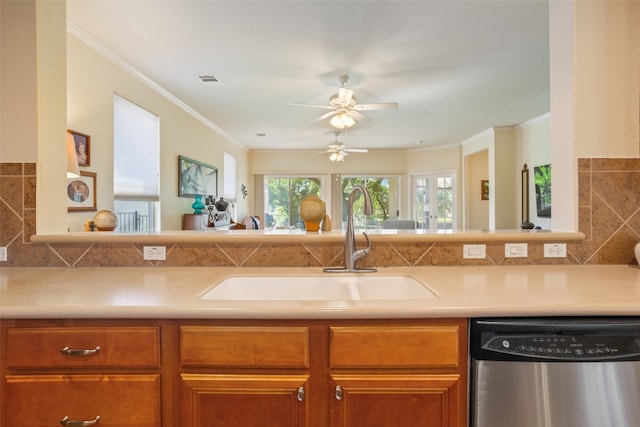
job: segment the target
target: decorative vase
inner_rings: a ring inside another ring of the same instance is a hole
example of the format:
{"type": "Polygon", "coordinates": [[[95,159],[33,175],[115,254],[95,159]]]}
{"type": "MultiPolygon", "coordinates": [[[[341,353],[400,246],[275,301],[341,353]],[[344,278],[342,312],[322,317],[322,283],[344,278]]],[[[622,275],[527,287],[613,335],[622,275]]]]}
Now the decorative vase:
{"type": "Polygon", "coordinates": [[[320,227],[320,224],[326,215],[326,204],[323,200],[316,196],[308,196],[301,201],[299,207],[300,216],[304,222],[307,231],[318,231],[320,227]]]}
{"type": "Polygon", "coordinates": [[[221,197],[216,203],[215,201],[215,206],[217,210],[217,211],[222,212],[226,211],[230,202],[226,201],[221,197]]]}
{"type": "Polygon", "coordinates": [[[106,210],[99,210],[95,215],[93,219],[94,224],[96,228],[100,231],[114,231],[118,224],[118,219],[116,215],[112,211],[106,210]]]}
{"type": "Polygon", "coordinates": [[[197,195],[196,194],[194,203],[190,206],[194,209],[194,214],[202,214],[205,208],[205,206],[202,201],[202,195],[197,195]]]}

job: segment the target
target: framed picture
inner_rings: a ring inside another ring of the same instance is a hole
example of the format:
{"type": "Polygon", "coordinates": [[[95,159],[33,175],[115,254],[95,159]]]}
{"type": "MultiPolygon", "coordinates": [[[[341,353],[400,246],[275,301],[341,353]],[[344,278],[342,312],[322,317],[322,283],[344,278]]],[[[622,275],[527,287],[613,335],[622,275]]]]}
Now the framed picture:
{"type": "Polygon", "coordinates": [[[489,200],[489,181],[487,180],[481,180],[481,200],[489,200]]]}
{"type": "Polygon", "coordinates": [[[75,145],[76,154],[78,161],[78,165],[86,167],[90,165],[90,136],[82,133],[71,130],[66,131],[72,135],[75,145]]]}
{"type": "Polygon", "coordinates": [[[217,168],[189,158],[179,155],[179,180],[178,184],[180,197],[193,197],[197,195],[206,196],[211,195],[217,198],[217,168]]]}
{"type": "Polygon", "coordinates": [[[81,171],[79,177],[75,178],[69,178],[67,184],[67,203],[68,211],[96,211],[96,173],[81,171]]]}

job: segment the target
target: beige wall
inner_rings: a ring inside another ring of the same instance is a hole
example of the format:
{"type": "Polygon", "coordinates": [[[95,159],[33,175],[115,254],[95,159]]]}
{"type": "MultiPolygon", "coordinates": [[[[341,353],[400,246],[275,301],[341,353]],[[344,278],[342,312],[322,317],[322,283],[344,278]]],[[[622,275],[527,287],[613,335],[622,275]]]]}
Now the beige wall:
{"type": "Polygon", "coordinates": [[[489,179],[489,149],[483,149],[465,157],[466,197],[464,220],[465,228],[473,230],[489,229],[489,213],[490,202],[492,195],[490,190],[490,200],[482,200],[481,195],[481,181],[489,179]]]}
{"type": "MultiPolygon", "coordinates": [[[[214,130],[102,55],[74,36],[68,35],[67,42],[68,125],[70,129],[91,135],[91,166],[82,169],[98,173],[98,209],[113,209],[113,97],[115,93],[158,115],[160,119],[161,217],[162,230],[177,230],[181,228],[182,213],[191,213],[192,199],[178,197],[178,156],[183,155],[218,167],[218,193],[222,194],[224,181],[222,172],[224,151],[234,154],[237,161],[237,191],[240,191],[240,182],[247,183],[248,157],[246,150],[228,141],[214,130]]],[[[91,218],[93,213],[69,213],[71,231],[81,231],[86,220],[91,218]]],[[[235,196],[238,215],[245,216],[247,211],[247,201],[241,197],[235,196]]]]}
{"type": "Polygon", "coordinates": [[[638,119],[639,115],[640,73],[640,1],[604,0],[606,1],[575,1],[575,82],[576,86],[575,99],[575,140],[580,142],[576,148],[576,157],[636,157],[640,155],[638,119]]]}
{"type": "Polygon", "coordinates": [[[0,1],[0,86],[2,95],[0,99],[0,161],[9,162],[34,162],[37,158],[37,127],[36,86],[36,40],[35,3],[26,1],[0,1]]]}

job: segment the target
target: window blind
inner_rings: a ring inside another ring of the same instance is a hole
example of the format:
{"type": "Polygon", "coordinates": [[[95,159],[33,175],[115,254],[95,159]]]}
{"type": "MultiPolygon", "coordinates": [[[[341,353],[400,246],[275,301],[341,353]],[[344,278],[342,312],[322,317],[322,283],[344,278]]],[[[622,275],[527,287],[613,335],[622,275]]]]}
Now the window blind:
{"type": "Polygon", "coordinates": [[[120,200],[136,200],[159,201],[159,116],[133,103],[118,95],[114,95],[114,198],[120,200]]]}

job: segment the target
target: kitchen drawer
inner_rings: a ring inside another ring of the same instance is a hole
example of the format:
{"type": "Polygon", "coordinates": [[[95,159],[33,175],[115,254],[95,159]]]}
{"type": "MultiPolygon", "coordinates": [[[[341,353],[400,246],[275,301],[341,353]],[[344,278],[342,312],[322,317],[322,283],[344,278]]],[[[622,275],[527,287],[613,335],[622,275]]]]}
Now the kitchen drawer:
{"type": "Polygon", "coordinates": [[[95,367],[121,367],[156,368],[160,366],[159,331],[157,327],[39,327],[35,328],[9,328],[7,338],[7,366],[14,369],[19,368],[95,367]]]}
{"type": "Polygon", "coordinates": [[[352,327],[330,327],[330,368],[355,368],[359,367],[374,368],[426,368],[435,367],[455,368],[459,366],[460,355],[459,351],[460,329],[455,325],[444,325],[440,326],[374,326],[352,327]]]}
{"type": "Polygon", "coordinates": [[[266,367],[309,368],[309,327],[228,327],[206,326],[182,326],[180,330],[181,334],[181,342],[180,353],[182,366],[253,367],[266,367]]]}
{"type": "Polygon", "coordinates": [[[5,377],[6,387],[4,421],[5,425],[15,427],[60,426],[65,415],[71,421],[87,421],[94,420],[99,416],[98,426],[119,426],[156,427],[161,425],[160,396],[160,375],[10,375],[5,377]]]}

